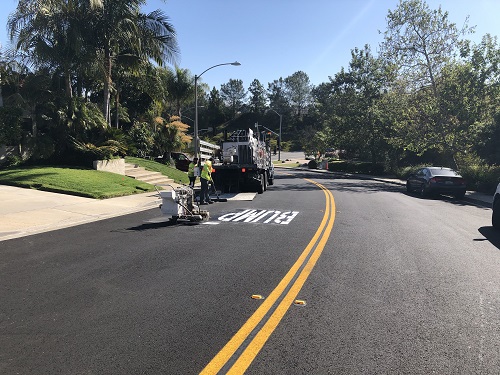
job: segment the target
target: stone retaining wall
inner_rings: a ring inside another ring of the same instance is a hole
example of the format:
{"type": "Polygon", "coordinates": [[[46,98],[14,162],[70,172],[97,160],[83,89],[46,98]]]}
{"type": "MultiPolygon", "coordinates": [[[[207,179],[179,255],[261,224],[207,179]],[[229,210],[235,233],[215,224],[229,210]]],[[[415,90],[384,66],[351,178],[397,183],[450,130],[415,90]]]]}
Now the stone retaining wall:
{"type": "Polygon", "coordinates": [[[93,167],[94,169],[104,171],[125,175],[125,159],[111,159],[107,160],[95,160],[93,163],[93,167]]]}

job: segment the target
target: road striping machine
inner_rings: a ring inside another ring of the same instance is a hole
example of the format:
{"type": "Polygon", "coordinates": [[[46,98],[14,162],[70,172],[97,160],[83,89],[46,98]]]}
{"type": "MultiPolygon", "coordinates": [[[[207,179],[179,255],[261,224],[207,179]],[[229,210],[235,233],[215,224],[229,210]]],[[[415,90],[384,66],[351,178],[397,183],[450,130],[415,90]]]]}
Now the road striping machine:
{"type": "Polygon", "coordinates": [[[191,187],[187,186],[174,187],[169,185],[172,189],[170,190],[159,190],[159,187],[165,185],[155,185],[155,189],[157,190],[159,196],[162,200],[160,207],[161,213],[166,216],[171,216],[170,221],[173,222],[195,222],[208,221],[210,217],[209,212],[205,210],[201,210],[198,204],[196,203],[194,191],[191,187]]]}

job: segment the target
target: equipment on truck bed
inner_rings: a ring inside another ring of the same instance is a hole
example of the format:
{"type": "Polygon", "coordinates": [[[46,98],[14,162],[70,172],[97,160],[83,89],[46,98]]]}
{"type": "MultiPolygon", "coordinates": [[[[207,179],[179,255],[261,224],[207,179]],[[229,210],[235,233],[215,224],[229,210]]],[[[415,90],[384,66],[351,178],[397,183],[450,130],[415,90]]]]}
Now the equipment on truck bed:
{"type": "Polygon", "coordinates": [[[227,192],[253,191],[260,194],[267,190],[268,185],[273,185],[274,181],[274,167],[271,160],[271,153],[269,141],[266,137],[266,132],[263,132],[255,134],[251,129],[234,131],[228,138],[227,133],[224,140],[221,145],[220,153],[220,162],[213,165],[212,178],[221,191],[227,192]]]}
{"type": "Polygon", "coordinates": [[[171,185],[166,185],[171,187],[172,191],[160,190],[157,188],[164,185],[155,185],[155,188],[162,201],[160,208],[163,215],[171,215],[170,222],[176,222],[180,221],[189,222],[196,222],[207,221],[210,216],[208,211],[204,210],[200,210],[199,206],[195,203],[194,191],[191,187],[187,186],[174,187],[171,185]]]}

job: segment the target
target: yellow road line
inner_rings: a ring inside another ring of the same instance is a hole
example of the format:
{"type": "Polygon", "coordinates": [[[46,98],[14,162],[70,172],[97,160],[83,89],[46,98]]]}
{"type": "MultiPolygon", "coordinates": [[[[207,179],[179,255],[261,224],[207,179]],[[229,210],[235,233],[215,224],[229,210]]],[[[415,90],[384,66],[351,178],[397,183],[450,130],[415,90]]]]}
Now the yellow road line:
{"type": "Polygon", "coordinates": [[[305,179],[321,188],[325,194],[326,202],[325,213],[318,229],[309,243],[295,263],[278,285],[264,301],[263,303],[231,339],[202,371],[201,374],[217,374],[226,364],[270,310],[289,285],[306,260],[321,236],[321,240],[293,284],[271,316],[238,358],[228,373],[233,374],[241,374],[246,370],[277,326],[286,312],[292,304],[304,284],[322,252],[332,229],[335,217],[335,204],[331,192],[319,183],[305,179]]]}

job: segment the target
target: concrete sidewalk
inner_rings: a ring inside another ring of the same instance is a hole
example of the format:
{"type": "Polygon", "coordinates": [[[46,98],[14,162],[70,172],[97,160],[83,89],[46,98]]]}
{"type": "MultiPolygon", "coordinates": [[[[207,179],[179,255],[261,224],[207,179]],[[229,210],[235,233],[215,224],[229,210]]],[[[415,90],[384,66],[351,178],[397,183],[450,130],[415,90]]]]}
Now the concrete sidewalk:
{"type": "Polygon", "coordinates": [[[157,192],[152,192],[102,200],[80,197],[64,194],[60,194],[29,189],[0,185],[0,199],[1,203],[0,214],[0,241],[29,235],[63,228],[100,220],[158,207],[160,202],[157,192]]]}
{"type": "MultiPolygon", "coordinates": [[[[29,189],[0,185],[0,241],[68,227],[119,216],[150,209],[158,207],[161,202],[157,193],[153,192],[101,200],[47,192],[29,189]]],[[[492,206],[492,196],[476,192],[468,191],[464,200],[488,207],[492,206]]],[[[403,186],[405,185],[405,181],[389,178],[384,178],[362,175],[354,175],[340,174],[357,178],[370,179],[403,186]]],[[[310,172],[333,174],[337,173],[321,170],[316,170],[301,168],[310,172]]],[[[231,198],[236,199],[250,200],[254,198],[253,197],[231,198]]]]}

